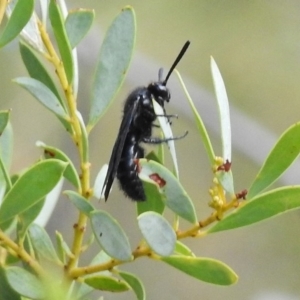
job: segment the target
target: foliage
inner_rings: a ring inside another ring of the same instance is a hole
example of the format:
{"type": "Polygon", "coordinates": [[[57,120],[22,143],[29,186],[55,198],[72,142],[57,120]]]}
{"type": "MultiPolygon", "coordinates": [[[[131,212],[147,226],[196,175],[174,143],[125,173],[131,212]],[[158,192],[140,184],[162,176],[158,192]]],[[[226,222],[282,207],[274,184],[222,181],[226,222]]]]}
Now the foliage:
{"type": "Polygon", "coordinates": [[[237,281],[237,275],[230,267],[219,261],[210,258],[198,257],[182,241],[187,238],[203,238],[208,234],[249,225],[300,207],[300,186],[287,186],[263,192],[276,181],[298,156],[300,149],[299,135],[300,124],[295,124],[285,131],[272,150],[249,189],[248,196],[246,190],[235,193],[231,168],[231,138],[229,106],[224,83],[215,61],[211,60],[212,73],[220,115],[223,149],[221,157],[216,156],[204,125],[178,72],[177,74],[185,92],[195,118],[195,122],[213,169],[214,185],[210,190],[212,214],[203,220],[199,220],[191,198],[179,181],[176,160],[174,156],[175,175],[163,165],[163,148],[139,161],[140,177],[143,181],[148,201],[137,204],[137,224],[144,238],[133,250],[129,237],[115,218],[105,211],[95,209],[91,201],[100,196],[106,169],[100,171],[93,187],[90,182],[89,134],[113,101],[125,78],[134,48],[136,26],[134,10],[126,6],[113,21],[107,32],[100,51],[95,73],[88,121],[86,125],[77,109],[78,71],[76,47],[85,37],[92,25],[94,14],[93,10],[83,9],[67,12],[63,1],[40,1],[41,17],[36,14],[33,0],[10,2],[6,8],[8,20],[0,35],[0,47],[4,46],[18,36],[21,56],[30,77],[18,77],[13,81],[26,90],[57,118],[77,147],[79,162],[78,169],[65,152],[38,141],[37,146],[43,150],[43,158],[18,175],[10,176],[12,149],[12,129],[10,123],[10,111],[0,111],[0,194],[1,198],[0,217],[0,279],[1,299],[85,299],[92,290],[118,292],[133,291],[138,299],[146,299],[144,285],[136,275],[122,271],[121,266],[142,257],[163,262],[199,280],[218,285],[231,285],[237,281]],[[63,179],[67,180],[75,190],[64,191],[78,212],[78,220],[74,229],[73,244],[68,246],[61,234],[57,231],[55,248],[46,231],[35,222],[47,199],[53,201],[59,196],[51,193],[56,189],[61,191],[63,179]],[[99,252],[92,260],[89,265],[78,267],[82,253],[90,244],[82,244],[86,226],[90,226],[95,240],[99,243],[99,252]],[[164,215],[165,210],[173,211],[176,221],[172,225],[164,215]],[[189,225],[188,229],[180,229],[180,219],[186,220],[189,225]],[[165,183],[160,185],[153,178],[153,173],[165,183]],[[51,63],[53,70],[45,67],[45,62],[51,63]]]}

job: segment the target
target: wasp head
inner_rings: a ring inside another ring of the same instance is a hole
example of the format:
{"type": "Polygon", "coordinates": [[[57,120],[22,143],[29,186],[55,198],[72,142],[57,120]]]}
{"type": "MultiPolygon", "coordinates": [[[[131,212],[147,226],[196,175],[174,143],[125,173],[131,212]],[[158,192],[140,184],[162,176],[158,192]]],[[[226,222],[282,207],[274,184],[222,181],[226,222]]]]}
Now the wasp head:
{"type": "Polygon", "coordinates": [[[152,96],[155,100],[160,106],[164,107],[164,101],[169,102],[171,95],[170,97],[170,92],[169,90],[163,82],[154,82],[149,84],[148,89],[152,96]]]}

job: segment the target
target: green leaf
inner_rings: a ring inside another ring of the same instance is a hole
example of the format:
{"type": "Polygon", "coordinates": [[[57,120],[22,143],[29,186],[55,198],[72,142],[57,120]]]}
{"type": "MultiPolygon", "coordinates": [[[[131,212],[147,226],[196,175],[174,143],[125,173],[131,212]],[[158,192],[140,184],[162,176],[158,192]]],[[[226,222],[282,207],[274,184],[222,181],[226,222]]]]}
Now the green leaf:
{"type": "Polygon", "coordinates": [[[130,288],[127,283],[116,278],[115,278],[108,276],[101,275],[97,275],[95,276],[89,277],[84,280],[85,283],[90,286],[98,290],[114,292],[121,292],[128,291],[130,288]]]}
{"type": "Polygon", "coordinates": [[[208,230],[208,233],[211,233],[231,229],[249,225],[269,218],[288,211],[294,209],[300,208],[300,186],[289,186],[276,189],[257,196],[250,201],[246,201],[244,205],[242,205],[232,213],[220,221],[214,226],[208,230]]]}
{"type": "Polygon", "coordinates": [[[81,9],[74,10],[69,13],[67,17],[65,22],[65,26],[69,41],[72,49],[76,47],[80,42],[87,34],[90,29],[94,19],[95,14],[93,10],[84,9],[80,8],[81,9]]]}
{"type": "Polygon", "coordinates": [[[24,269],[17,267],[9,267],[5,269],[6,275],[8,282],[13,289],[21,295],[28,298],[33,299],[43,299],[45,296],[43,287],[42,283],[38,280],[39,279],[24,269]]]}
{"type": "Polygon", "coordinates": [[[235,283],[238,278],[236,274],[233,270],[223,263],[214,259],[183,256],[172,255],[174,256],[163,257],[159,258],[166,263],[183,272],[199,280],[210,283],[220,285],[230,285],[235,283]]]}
{"type": "Polygon", "coordinates": [[[76,192],[72,191],[64,191],[64,194],[66,194],[74,205],[83,213],[89,216],[90,213],[95,210],[95,209],[89,201],[82,196],[76,192]]]}
{"type": "Polygon", "coordinates": [[[12,137],[12,130],[11,126],[9,122],[9,115],[10,111],[1,111],[0,114],[0,171],[0,203],[3,198],[4,193],[10,189],[12,185],[9,174],[9,169],[11,164],[11,160],[13,152],[12,137]]]}
{"type": "Polygon", "coordinates": [[[6,170],[9,170],[11,165],[12,158],[13,152],[13,130],[11,125],[9,121],[7,125],[5,128],[0,137],[0,156],[5,166],[6,170]]]}
{"type": "Polygon", "coordinates": [[[50,238],[45,229],[40,226],[36,224],[32,224],[29,229],[29,232],[31,240],[33,244],[34,248],[40,256],[45,258],[50,261],[57,262],[55,263],[60,263],[60,261],[50,238]]]}
{"type": "Polygon", "coordinates": [[[147,198],[147,201],[142,201],[136,202],[137,212],[138,215],[148,211],[153,211],[162,214],[164,210],[165,206],[165,204],[163,200],[163,195],[159,192],[159,188],[158,187],[155,183],[151,182],[144,181],[143,183],[143,187],[147,198]]]}
{"type": "Polygon", "coordinates": [[[191,256],[195,257],[195,256],[191,249],[189,249],[186,245],[181,242],[177,240],[176,242],[175,249],[174,253],[180,255],[189,256],[191,256]]]}
{"type": "Polygon", "coordinates": [[[50,0],[49,7],[49,16],[51,24],[54,34],[58,47],[64,67],[69,84],[71,84],[73,79],[73,72],[74,72],[73,68],[72,51],[67,35],[65,27],[64,22],[60,9],[55,0],[50,0]]]}
{"type": "Polygon", "coordinates": [[[153,212],[146,212],[138,216],[138,224],[141,231],[146,241],[151,248],[156,253],[161,256],[168,256],[172,254],[174,250],[176,241],[176,235],[173,229],[165,218],[163,218],[160,214],[153,212]]]}
{"type": "Polygon", "coordinates": [[[224,82],[221,74],[215,60],[211,56],[211,69],[214,85],[219,111],[221,127],[222,146],[223,150],[222,156],[225,162],[227,159],[231,163],[231,128],[230,115],[228,99],[226,90],[224,82]]]}
{"type": "Polygon", "coordinates": [[[33,12],[34,6],[34,0],[29,0],[25,1],[21,0],[18,0],[8,21],[6,25],[0,38],[0,48],[7,44],[11,41],[21,32],[24,27],[28,22],[33,12]]]}
{"type": "Polygon", "coordinates": [[[268,156],[259,172],[256,177],[248,193],[247,198],[250,199],[254,197],[270,185],[281,176],[284,172],[293,162],[297,158],[299,154],[300,148],[300,123],[296,123],[286,130],[282,135],[268,156]]]}
{"type": "Polygon", "coordinates": [[[136,28],[134,10],[130,7],[125,7],[113,22],[107,32],[100,51],[99,60],[96,70],[93,86],[91,105],[91,109],[89,114],[88,133],[95,125],[108,106],[116,95],[124,80],[131,60],[135,40],[136,28]]]}
{"type": "Polygon", "coordinates": [[[208,155],[211,165],[215,165],[215,154],[209,136],[202,119],[198,112],[188,91],[181,77],[179,72],[175,69],[174,71],[178,77],[183,89],[193,113],[196,125],[199,132],[201,138],[204,144],[205,149],[208,155]]]}
{"type": "Polygon", "coordinates": [[[56,185],[61,177],[66,167],[66,164],[58,160],[50,159],[52,160],[43,161],[36,164],[21,175],[12,188],[6,195],[0,210],[0,224],[27,210],[33,205],[42,200],[56,185]]]}
{"type": "MultiPolygon", "coordinates": [[[[110,261],[111,261],[112,258],[105,253],[104,251],[100,251],[93,259],[90,264],[90,266],[95,265],[106,263],[110,261]]],[[[81,300],[86,299],[86,296],[94,290],[92,287],[87,285],[83,283],[83,284],[80,285],[77,292],[77,298],[75,299],[81,300]]],[[[92,277],[96,275],[111,277],[112,277],[112,273],[110,271],[106,270],[104,271],[102,271],[96,272],[90,275],[87,275],[86,278],[88,277],[92,277]]]]}
{"type": "Polygon", "coordinates": [[[54,158],[62,161],[68,163],[64,173],[63,176],[72,184],[77,188],[80,188],[81,186],[80,180],[77,172],[75,168],[75,167],[70,159],[65,153],[58,149],[47,145],[41,142],[37,142],[36,145],[44,149],[44,157],[47,159],[52,159],[54,158]]]}
{"type": "Polygon", "coordinates": [[[0,136],[1,136],[7,125],[10,117],[10,110],[1,110],[0,113],[0,136]]]}
{"type": "Polygon", "coordinates": [[[20,51],[22,58],[24,64],[30,76],[31,77],[41,82],[45,85],[54,93],[56,97],[59,101],[62,106],[64,107],[64,103],[63,102],[56,86],[52,78],[46,68],[40,60],[37,55],[35,51],[30,47],[24,43],[20,42],[19,45],[20,51]]]}
{"type": "Polygon", "coordinates": [[[80,112],[78,111],[76,111],[76,114],[80,124],[81,130],[82,147],[82,153],[83,161],[87,163],[89,160],[89,146],[88,135],[86,127],[84,121],[80,112]]]}
{"type": "Polygon", "coordinates": [[[196,212],[193,204],[191,200],[176,177],[167,169],[163,166],[153,161],[148,161],[145,159],[139,159],[139,167],[141,171],[139,175],[142,180],[150,182],[155,182],[158,186],[161,193],[164,197],[165,204],[173,211],[180,216],[186,220],[194,224],[197,222],[196,212]]]}
{"type": "Polygon", "coordinates": [[[137,300],[146,300],[146,296],[144,287],[141,281],[134,275],[130,273],[121,271],[118,271],[118,273],[126,282],[132,289],[134,292],[137,298],[137,300]]]}
{"type": "Polygon", "coordinates": [[[23,238],[32,222],[34,221],[41,211],[44,205],[45,201],[45,199],[42,199],[42,200],[38,202],[32,206],[27,210],[18,216],[18,228],[19,226],[18,233],[18,237],[22,239],[23,238]]]}
{"type": "Polygon", "coordinates": [[[104,211],[94,211],[90,213],[90,218],[93,232],[96,238],[100,245],[107,254],[119,260],[124,261],[128,261],[132,259],[131,250],[128,238],[122,228],[114,218],[104,211]]]}
{"type": "Polygon", "coordinates": [[[69,117],[63,107],[60,103],[58,99],[52,91],[45,85],[41,82],[35,79],[27,77],[18,77],[20,78],[15,78],[14,81],[15,82],[25,89],[31,94],[42,104],[48,109],[52,112],[58,117],[62,118],[67,121],[69,117]]]}
{"type": "Polygon", "coordinates": [[[21,296],[14,290],[12,288],[9,284],[5,275],[5,270],[1,265],[0,268],[0,292],[1,290],[0,296],[0,300],[21,300],[21,296]]]}

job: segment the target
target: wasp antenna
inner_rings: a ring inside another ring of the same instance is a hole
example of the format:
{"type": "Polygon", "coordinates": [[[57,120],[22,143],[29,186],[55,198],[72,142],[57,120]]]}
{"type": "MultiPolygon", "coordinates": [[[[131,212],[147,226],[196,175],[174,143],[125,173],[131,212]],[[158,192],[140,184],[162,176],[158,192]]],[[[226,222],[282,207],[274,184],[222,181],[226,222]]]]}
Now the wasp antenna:
{"type": "Polygon", "coordinates": [[[160,68],[158,74],[158,81],[161,82],[163,81],[162,76],[163,78],[163,68],[160,68]]]}
{"type": "Polygon", "coordinates": [[[187,41],[184,45],[177,57],[170,69],[163,83],[165,85],[166,85],[168,80],[170,76],[173,71],[184,55],[190,44],[190,41],[187,41]]]}

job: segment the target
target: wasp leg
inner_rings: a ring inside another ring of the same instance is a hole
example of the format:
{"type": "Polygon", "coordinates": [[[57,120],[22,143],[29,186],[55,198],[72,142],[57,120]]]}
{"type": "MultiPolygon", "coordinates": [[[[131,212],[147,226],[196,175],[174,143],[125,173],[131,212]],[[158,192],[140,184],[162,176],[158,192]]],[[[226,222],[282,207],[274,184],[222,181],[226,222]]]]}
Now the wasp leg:
{"type": "Polygon", "coordinates": [[[145,138],[144,137],[142,141],[145,143],[152,144],[159,144],[173,140],[178,140],[184,138],[188,133],[188,131],[186,131],[183,135],[175,137],[169,138],[165,138],[163,139],[155,137],[145,138]]]}

